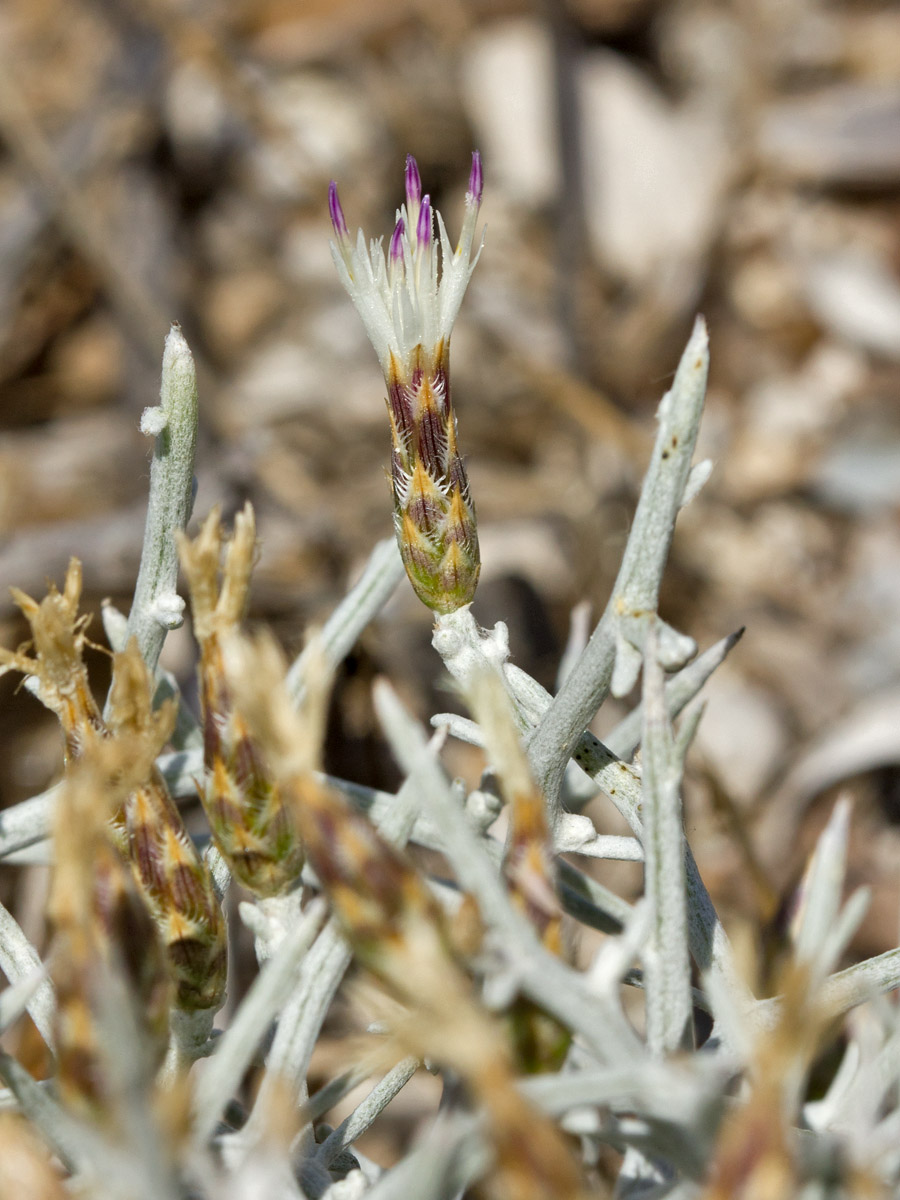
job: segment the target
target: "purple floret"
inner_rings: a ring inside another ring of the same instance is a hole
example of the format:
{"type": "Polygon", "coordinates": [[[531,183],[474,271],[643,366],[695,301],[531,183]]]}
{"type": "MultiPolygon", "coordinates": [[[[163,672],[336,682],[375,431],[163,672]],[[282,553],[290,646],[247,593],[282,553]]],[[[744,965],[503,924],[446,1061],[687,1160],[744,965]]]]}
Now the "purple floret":
{"type": "Polygon", "coordinates": [[[415,158],[409,154],[406,161],[405,180],[407,203],[411,206],[419,203],[422,195],[422,188],[419,170],[415,158]]]}
{"type": "Polygon", "coordinates": [[[405,228],[404,222],[401,216],[396,224],[390,240],[389,250],[390,262],[396,262],[402,260],[403,254],[402,240],[405,228]]]}
{"type": "Polygon", "coordinates": [[[336,182],[332,180],[329,185],[328,199],[330,216],[335,232],[339,238],[349,238],[349,231],[339,198],[336,182]]]}
{"type": "Polygon", "coordinates": [[[483,191],[483,174],[480,153],[476,150],[472,156],[472,163],[468,188],[468,194],[471,195],[477,205],[481,204],[483,191]]]}
{"type": "Polygon", "coordinates": [[[430,195],[423,196],[418,222],[416,234],[419,245],[426,245],[431,241],[432,227],[432,214],[431,210],[430,195]]]}

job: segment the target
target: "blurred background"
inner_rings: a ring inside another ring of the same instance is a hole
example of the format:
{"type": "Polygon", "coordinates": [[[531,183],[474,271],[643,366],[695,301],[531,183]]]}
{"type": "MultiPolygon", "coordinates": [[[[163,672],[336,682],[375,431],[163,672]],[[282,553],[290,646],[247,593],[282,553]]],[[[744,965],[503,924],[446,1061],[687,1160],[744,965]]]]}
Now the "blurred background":
{"type": "MultiPolygon", "coordinates": [[[[551,687],[574,605],[586,600],[598,616],[613,582],[654,433],[654,415],[697,311],[709,321],[714,366],[699,452],[716,460],[711,482],[681,518],[664,593],[664,616],[704,646],[745,624],[748,632],[711,684],[686,787],[687,825],[704,877],[731,927],[776,928],[809,846],[840,787],[857,796],[851,882],[871,885],[874,901],[854,947],[862,955],[896,945],[900,898],[900,20],[898,5],[831,0],[231,0],[4,0],[0,35],[0,641],[12,647],[27,635],[6,591],[11,584],[40,597],[74,553],[84,562],[86,611],[106,597],[127,610],[142,540],[150,445],[137,431],[141,409],[156,402],[164,334],[180,321],[199,362],[202,418],[197,515],[254,501],[263,538],[251,619],[270,623],[292,653],[309,624],[325,618],[390,522],[384,390],[374,355],[330,262],[326,186],[337,179],[350,228],[389,234],[409,151],[455,238],[473,148],[484,155],[486,246],[453,336],[452,361],[460,433],[479,516],[484,565],[475,611],[482,623],[509,620],[515,660],[551,687]]],[[[454,705],[430,646],[430,616],[405,585],[347,663],[335,700],[328,766],[361,783],[396,782],[370,715],[369,682],[379,672],[392,677],[423,716],[454,705]]],[[[34,700],[8,677],[0,681],[0,804],[11,804],[49,785],[62,766],[59,733],[34,700]]],[[[170,638],[165,658],[190,691],[195,654],[187,628],[170,638]]],[[[628,892],[640,882],[634,868],[599,866],[603,880],[628,892]]],[[[36,938],[42,897],[39,880],[21,903],[36,938]]],[[[458,746],[448,756],[452,768],[477,777],[477,762],[458,746]]],[[[610,703],[597,721],[601,734],[623,712],[610,703]]],[[[102,690],[108,661],[94,652],[91,664],[102,690]]],[[[606,806],[594,805],[599,826],[615,830],[606,806]]]]}

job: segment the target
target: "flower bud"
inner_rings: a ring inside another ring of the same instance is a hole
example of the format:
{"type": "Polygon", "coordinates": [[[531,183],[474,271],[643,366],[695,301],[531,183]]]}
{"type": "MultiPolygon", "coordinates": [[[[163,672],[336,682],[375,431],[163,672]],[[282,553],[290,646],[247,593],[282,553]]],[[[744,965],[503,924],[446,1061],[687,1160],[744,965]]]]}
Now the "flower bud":
{"type": "Polygon", "coordinates": [[[457,247],[452,250],[443,220],[423,193],[417,164],[411,156],[406,160],[406,202],[398,211],[386,258],[380,240],[367,246],[362,230],[353,245],[334,183],[329,190],[329,206],[336,238],[331,247],[339,275],[359,313],[379,358],[388,390],[387,403],[392,438],[391,473],[395,530],[403,561],[416,594],[434,613],[450,613],[472,601],[480,569],[475,513],[463,462],[457,447],[456,421],[451,402],[449,364],[450,333],[481,247],[473,254],[474,236],[483,187],[480,155],[474,154],[462,231],[457,247]]]}

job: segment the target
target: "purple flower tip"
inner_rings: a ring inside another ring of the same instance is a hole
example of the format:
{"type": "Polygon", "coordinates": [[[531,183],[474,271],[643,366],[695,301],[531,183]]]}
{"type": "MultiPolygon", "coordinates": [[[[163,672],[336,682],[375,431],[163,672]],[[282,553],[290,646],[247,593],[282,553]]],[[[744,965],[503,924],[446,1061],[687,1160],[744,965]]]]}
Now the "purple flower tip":
{"type": "Polygon", "coordinates": [[[402,240],[405,228],[403,219],[399,218],[396,224],[390,240],[389,252],[390,262],[396,262],[402,259],[403,255],[402,240]]]}
{"type": "Polygon", "coordinates": [[[422,188],[419,170],[415,158],[411,155],[407,155],[405,173],[405,181],[407,201],[410,205],[418,204],[422,195],[422,188]]]}
{"type": "Polygon", "coordinates": [[[331,220],[336,234],[339,238],[344,239],[349,237],[349,231],[339,198],[336,182],[332,180],[329,185],[328,201],[331,220]]]}
{"type": "Polygon", "coordinates": [[[472,164],[470,174],[468,189],[468,194],[471,195],[476,205],[480,205],[482,200],[483,188],[483,174],[480,153],[476,150],[472,156],[472,164]]]}
{"type": "Polygon", "coordinates": [[[419,214],[416,233],[417,239],[420,245],[426,245],[431,241],[432,227],[432,218],[430,196],[426,194],[422,199],[421,208],[419,214]]]}

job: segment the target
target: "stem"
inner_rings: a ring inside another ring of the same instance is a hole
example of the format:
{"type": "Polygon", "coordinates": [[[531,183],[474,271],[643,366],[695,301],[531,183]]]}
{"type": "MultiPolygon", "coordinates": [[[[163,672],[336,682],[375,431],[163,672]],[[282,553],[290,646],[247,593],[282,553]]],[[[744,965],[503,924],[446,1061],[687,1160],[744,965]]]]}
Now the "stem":
{"type": "MultiPolygon", "coordinates": [[[[307,1099],[306,1078],[310,1060],[323,1022],[342,978],[353,957],[336,919],[332,917],[321,932],[303,961],[296,989],[282,1012],[271,1050],[266,1061],[266,1073],[257,1095],[253,1110],[242,1134],[246,1134],[251,1146],[270,1118],[272,1105],[285,1087],[296,1089],[301,1105],[307,1099]]],[[[377,823],[378,831],[390,841],[401,847],[406,844],[414,826],[420,801],[417,788],[407,780],[377,823]]]]}
{"type": "Polygon", "coordinates": [[[0,993],[0,1035],[6,1032],[19,1018],[26,1011],[37,989],[44,979],[44,969],[42,968],[29,975],[23,976],[0,993]]]}
{"type": "Polygon", "coordinates": [[[210,1040],[216,1012],[210,1009],[202,1009],[189,1012],[173,1007],[170,1011],[170,1035],[166,1056],[159,1073],[159,1081],[164,1088],[172,1088],[190,1069],[194,1062],[208,1054],[212,1044],[210,1040]]]}
{"type": "Polygon", "coordinates": [[[16,1059],[0,1049],[0,1076],[15,1096],[22,1111],[42,1134],[69,1170],[89,1172],[99,1147],[96,1135],[68,1113],[46,1089],[42,1087],[16,1059]]]}
{"type": "MultiPolygon", "coordinates": [[[[547,710],[530,743],[529,753],[536,782],[546,796],[552,823],[560,811],[559,791],[565,767],[583,733],[611,689],[617,695],[625,695],[634,684],[640,666],[642,645],[649,625],[658,622],[656,611],[659,589],[678,513],[685,494],[704,400],[708,367],[708,339],[703,318],[698,318],[677,370],[673,385],[660,405],[658,434],[615,587],[605,610],[585,650],[547,710]]],[[[662,626],[658,646],[661,661],[669,670],[679,666],[696,651],[693,642],[662,626]]]]}
{"type": "Polygon", "coordinates": [[[239,907],[240,916],[254,937],[256,957],[260,965],[275,955],[290,930],[303,918],[302,887],[296,887],[290,891],[279,895],[242,902],[239,907]]]}
{"type": "Polygon", "coordinates": [[[652,936],[644,954],[646,979],[647,1033],[650,1050],[660,1057],[688,1047],[690,1037],[692,1006],[686,903],[684,844],[680,790],[682,768],[666,715],[662,669],[656,659],[656,633],[652,630],[647,640],[644,670],[643,801],[645,872],[645,892],[652,910],[652,936]]]}
{"type": "MultiPolygon", "coordinates": [[[[709,678],[741,638],[744,632],[743,627],[714,644],[665,683],[665,699],[669,720],[674,721],[688,704],[699,692],[709,678]]],[[[643,722],[643,705],[639,704],[604,737],[604,743],[609,750],[620,759],[629,759],[641,741],[643,722]]]]}
{"type": "MultiPolygon", "coordinates": [[[[359,580],[340,603],[326,623],[317,642],[318,652],[324,650],[332,667],[337,666],[350,651],[364,629],[385,604],[404,575],[404,569],[395,538],[383,540],[376,545],[359,580]]],[[[299,707],[303,698],[305,674],[309,650],[305,648],[292,665],[287,676],[287,687],[293,701],[299,707]]]]}
{"type": "MultiPolygon", "coordinates": [[[[39,956],[14,918],[4,906],[0,903],[0,967],[11,984],[37,974],[44,975],[44,968],[39,956]]],[[[28,1001],[26,1008],[47,1046],[52,1050],[54,1045],[53,1020],[55,1009],[55,998],[51,982],[44,976],[28,1001]]]]}
{"type": "Polygon", "coordinates": [[[407,1057],[394,1066],[346,1119],[322,1143],[316,1155],[329,1167],[340,1154],[367,1131],[381,1113],[413,1076],[421,1064],[416,1057],[407,1057]]]}
{"type": "Polygon", "coordinates": [[[125,638],[136,636],[142,654],[151,672],[155,671],[166,633],[182,624],[184,603],[176,593],[178,558],[174,533],[185,528],[192,510],[194,467],[198,418],[197,382],[193,357],[178,325],[174,323],[165,341],[159,406],[145,410],[141,423],[142,431],[156,434],[151,469],[149,501],[140,568],[125,638]]]}
{"type": "Polygon", "coordinates": [[[212,1133],[225,1106],[236,1090],[271,1022],[287,999],[296,981],[299,967],[321,926],[327,908],[322,900],[315,900],[295,927],[288,932],[275,953],[266,963],[245,997],[227,1030],[218,1043],[215,1053],[206,1065],[194,1092],[193,1137],[196,1145],[202,1145],[212,1133]]]}
{"type": "MultiPolygon", "coordinates": [[[[701,972],[714,974],[721,979],[728,994],[744,1002],[751,1000],[736,971],[730,944],[700,875],[690,847],[685,838],[683,842],[688,906],[687,915],[691,952],[701,972]]],[[[572,758],[609,797],[639,840],[643,835],[641,778],[637,770],[619,759],[593,734],[584,729],[575,745],[572,758]]],[[[519,671],[506,671],[515,700],[523,673],[519,671]]],[[[528,702],[535,707],[535,690],[541,686],[528,678],[528,702]]],[[[549,707],[554,701],[543,688],[543,705],[549,707]]]]}

